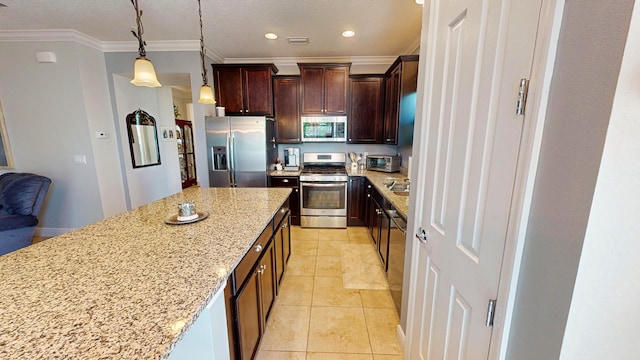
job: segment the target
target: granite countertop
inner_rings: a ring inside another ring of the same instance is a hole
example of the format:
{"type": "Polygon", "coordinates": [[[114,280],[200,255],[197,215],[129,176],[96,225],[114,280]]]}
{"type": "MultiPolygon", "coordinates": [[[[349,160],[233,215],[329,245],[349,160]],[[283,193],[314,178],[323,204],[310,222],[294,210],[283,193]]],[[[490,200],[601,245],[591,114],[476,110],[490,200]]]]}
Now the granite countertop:
{"type": "Polygon", "coordinates": [[[390,201],[397,211],[406,218],[407,218],[409,211],[409,196],[396,195],[386,187],[383,184],[391,178],[399,181],[400,182],[404,182],[407,177],[406,175],[399,173],[388,173],[375,171],[361,170],[352,170],[347,167],[347,172],[349,176],[365,176],[385,198],[390,201]]]}
{"type": "MultiPolygon", "coordinates": [[[[385,198],[389,200],[400,214],[407,218],[409,211],[409,197],[395,194],[384,186],[383,183],[388,181],[387,179],[392,178],[402,182],[408,177],[401,173],[388,173],[375,171],[361,170],[353,170],[349,167],[345,167],[349,176],[363,176],[367,178],[385,198]]],[[[268,174],[271,176],[300,176],[300,171],[273,170],[268,174]]]]}
{"type": "Polygon", "coordinates": [[[0,257],[0,359],[165,359],[185,331],[217,292],[292,191],[287,188],[200,188],[196,187],[9,254],[0,257]],[[177,203],[182,200],[194,200],[198,211],[209,211],[211,216],[201,221],[182,225],[166,225],[163,220],[177,212],[177,203]]]}

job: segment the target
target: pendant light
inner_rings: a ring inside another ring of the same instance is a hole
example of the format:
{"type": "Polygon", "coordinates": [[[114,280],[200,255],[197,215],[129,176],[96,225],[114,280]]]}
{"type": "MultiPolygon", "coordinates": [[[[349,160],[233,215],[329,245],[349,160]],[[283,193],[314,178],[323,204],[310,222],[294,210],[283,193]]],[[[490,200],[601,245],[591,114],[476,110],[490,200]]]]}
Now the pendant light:
{"type": "Polygon", "coordinates": [[[200,31],[200,52],[202,71],[203,84],[200,90],[200,97],[198,102],[204,104],[216,104],[213,94],[212,89],[208,84],[207,73],[205,62],[205,53],[203,37],[202,13],[201,10],[201,2],[202,1],[198,0],[199,17],[200,31]]]}
{"type": "Polygon", "coordinates": [[[146,57],[145,43],[142,38],[142,35],[144,31],[141,20],[142,12],[138,6],[138,0],[131,0],[132,3],[136,12],[137,32],[131,31],[138,41],[139,45],[139,55],[136,59],[134,66],[134,79],[130,82],[136,86],[143,86],[152,88],[161,86],[157,79],[156,73],[152,63],[146,57]]]}

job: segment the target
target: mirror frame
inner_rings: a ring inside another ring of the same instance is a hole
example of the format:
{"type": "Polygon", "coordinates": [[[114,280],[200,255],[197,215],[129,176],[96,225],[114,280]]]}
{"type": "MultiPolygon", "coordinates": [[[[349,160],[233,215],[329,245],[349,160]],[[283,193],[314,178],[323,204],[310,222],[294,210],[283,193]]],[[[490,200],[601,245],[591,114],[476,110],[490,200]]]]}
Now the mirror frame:
{"type": "Polygon", "coordinates": [[[127,115],[126,119],[128,136],[130,150],[132,163],[133,168],[145,167],[159,165],[161,164],[156,122],[154,118],[146,112],[140,109],[139,109],[127,115]],[[132,128],[137,125],[138,126],[153,126],[153,131],[155,146],[147,148],[155,149],[156,154],[151,154],[151,162],[149,163],[137,164],[134,152],[134,137],[132,128]]]}

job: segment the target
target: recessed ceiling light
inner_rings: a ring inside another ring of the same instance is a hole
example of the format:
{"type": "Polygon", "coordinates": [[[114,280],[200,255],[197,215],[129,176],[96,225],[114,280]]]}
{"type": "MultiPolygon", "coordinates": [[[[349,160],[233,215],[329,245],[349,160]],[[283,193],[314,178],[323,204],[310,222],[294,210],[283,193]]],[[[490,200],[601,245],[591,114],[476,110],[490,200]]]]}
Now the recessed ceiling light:
{"type": "Polygon", "coordinates": [[[415,0],[415,3],[419,5],[424,5],[424,0],[415,0]]]}
{"type": "Polygon", "coordinates": [[[352,37],[356,34],[354,33],[356,32],[350,30],[344,31],[342,34],[343,37],[352,37]]]}
{"type": "Polygon", "coordinates": [[[278,38],[278,35],[274,33],[267,33],[263,36],[265,36],[265,38],[272,40],[274,40],[278,38]]]}

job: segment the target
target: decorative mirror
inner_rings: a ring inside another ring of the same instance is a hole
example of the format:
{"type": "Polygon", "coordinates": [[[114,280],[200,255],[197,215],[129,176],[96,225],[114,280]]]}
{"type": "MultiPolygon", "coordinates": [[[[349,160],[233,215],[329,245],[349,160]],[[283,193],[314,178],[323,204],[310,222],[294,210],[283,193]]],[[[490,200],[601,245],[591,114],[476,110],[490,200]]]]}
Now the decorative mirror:
{"type": "Polygon", "coordinates": [[[156,123],[155,119],[143,110],[139,109],[126,116],[127,127],[133,168],[143,167],[157,165],[161,164],[160,157],[156,123]]]}

